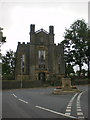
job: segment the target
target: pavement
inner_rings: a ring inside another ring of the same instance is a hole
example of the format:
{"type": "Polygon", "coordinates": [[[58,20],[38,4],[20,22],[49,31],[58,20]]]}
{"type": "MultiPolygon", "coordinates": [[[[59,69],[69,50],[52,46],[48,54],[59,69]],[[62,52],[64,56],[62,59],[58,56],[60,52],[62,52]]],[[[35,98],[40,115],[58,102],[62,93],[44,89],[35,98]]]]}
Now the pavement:
{"type": "Polygon", "coordinates": [[[83,86],[79,86],[81,85],[77,86],[82,92],[78,93],[73,93],[61,95],[53,95],[52,92],[54,88],[38,88],[22,89],[6,90],[2,92],[2,118],[59,118],[62,120],[64,117],[64,119],[83,120],[86,118],[88,118],[88,93],[90,90],[90,86],[87,85],[83,86]]]}

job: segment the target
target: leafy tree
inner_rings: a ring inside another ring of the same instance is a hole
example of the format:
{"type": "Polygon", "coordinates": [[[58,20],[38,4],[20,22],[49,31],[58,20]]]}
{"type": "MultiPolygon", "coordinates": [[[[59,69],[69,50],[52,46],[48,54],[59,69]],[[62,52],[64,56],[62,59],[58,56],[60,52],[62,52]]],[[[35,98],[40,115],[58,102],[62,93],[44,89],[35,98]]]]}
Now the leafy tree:
{"type": "Polygon", "coordinates": [[[5,38],[6,40],[6,37],[3,37],[3,31],[2,33],[3,28],[0,27],[0,44],[6,42],[5,38]]]}
{"type": "Polygon", "coordinates": [[[82,69],[82,73],[84,77],[85,75],[87,72],[87,71],[88,70],[82,69]]]}
{"type": "Polygon", "coordinates": [[[6,52],[6,55],[2,56],[2,71],[3,79],[14,79],[15,69],[15,52],[14,52],[10,50],[6,52]]]}
{"type": "Polygon", "coordinates": [[[66,67],[66,72],[68,75],[69,77],[70,75],[70,73],[75,73],[72,65],[70,64],[69,63],[66,67]]]}
{"type": "MultiPolygon", "coordinates": [[[[2,44],[6,42],[6,37],[3,37],[3,33],[2,30],[4,29],[0,27],[0,48],[2,45],[2,44]]],[[[0,64],[1,66],[1,49],[0,50],[0,64]]],[[[0,68],[1,68],[2,67],[0,67],[0,68]]],[[[1,73],[1,72],[0,71],[0,73],[1,73]]]]}
{"type": "Polygon", "coordinates": [[[80,71],[79,77],[80,76],[83,64],[83,62],[84,64],[87,58],[86,56],[87,46],[88,41],[87,43],[88,33],[88,27],[84,20],[77,20],[72,24],[71,25],[69,29],[64,29],[66,30],[64,36],[64,41],[61,42],[64,44],[65,54],[65,59],[66,65],[71,63],[74,65],[72,66],[79,65],[80,71]]]}
{"type": "Polygon", "coordinates": [[[90,28],[89,26],[88,30],[87,43],[87,47],[86,45],[87,48],[85,52],[86,56],[87,59],[85,61],[88,67],[88,78],[90,78],[90,28]]]}
{"type": "MultiPolygon", "coordinates": [[[[3,28],[0,27],[0,48],[2,46],[2,44],[6,42],[6,40],[5,42],[6,37],[3,37],[3,31],[2,33],[3,28]]],[[[1,49],[0,50],[0,79],[2,79],[2,65],[1,60],[2,62],[1,55],[2,57],[1,50],[1,49]]]]}

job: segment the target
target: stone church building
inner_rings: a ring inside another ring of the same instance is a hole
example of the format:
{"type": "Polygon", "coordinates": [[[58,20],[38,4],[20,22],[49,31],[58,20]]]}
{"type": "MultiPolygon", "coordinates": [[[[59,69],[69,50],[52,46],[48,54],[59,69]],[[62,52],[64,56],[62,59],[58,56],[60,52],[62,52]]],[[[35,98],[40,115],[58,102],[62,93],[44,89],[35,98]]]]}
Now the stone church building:
{"type": "Polygon", "coordinates": [[[16,65],[15,74],[16,80],[20,80],[22,76],[23,81],[24,80],[40,80],[44,82],[45,81],[51,79],[49,78],[54,76],[58,79],[59,79],[65,74],[65,70],[64,55],[63,45],[61,44],[56,45],[54,42],[54,28],[53,26],[49,26],[49,32],[48,32],[43,29],[41,29],[37,31],[35,31],[35,26],[36,25],[32,24],[30,26],[30,42],[29,42],[25,44],[25,42],[22,43],[18,42],[18,44],[16,54],[16,65]]]}

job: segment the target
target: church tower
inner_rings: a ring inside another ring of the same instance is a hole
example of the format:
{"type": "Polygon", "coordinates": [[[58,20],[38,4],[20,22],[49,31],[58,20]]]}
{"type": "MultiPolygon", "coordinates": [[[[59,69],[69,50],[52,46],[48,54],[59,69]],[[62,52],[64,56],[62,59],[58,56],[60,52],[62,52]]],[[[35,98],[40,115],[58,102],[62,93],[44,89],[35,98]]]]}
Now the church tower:
{"type": "Polygon", "coordinates": [[[18,79],[19,80],[22,74],[23,81],[24,80],[39,80],[43,82],[50,79],[50,77],[56,76],[57,79],[60,79],[61,76],[65,74],[65,69],[64,56],[63,45],[61,44],[56,45],[54,42],[54,26],[49,26],[49,32],[43,29],[41,29],[37,31],[35,31],[35,26],[36,25],[32,24],[30,26],[30,42],[26,44],[24,42],[22,43],[19,42],[17,47],[16,56],[16,79],[18,79]]]}

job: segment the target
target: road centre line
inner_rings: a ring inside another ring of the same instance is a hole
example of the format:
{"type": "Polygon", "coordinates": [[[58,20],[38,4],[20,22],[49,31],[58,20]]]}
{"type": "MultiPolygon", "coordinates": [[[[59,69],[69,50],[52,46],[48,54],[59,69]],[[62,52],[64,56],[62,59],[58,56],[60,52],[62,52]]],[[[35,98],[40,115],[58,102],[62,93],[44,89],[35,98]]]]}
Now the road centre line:
{"type": "Polygon", "coordinates": [[[76,117],[68,115],[69,114],[65,114],[54,111],[40,106],[35,106],[35,107],[49,112],[60,115],[66,117],[70,118],[77,119],[76,117]]]}
{"type": "MultiPolygon", "coordinates": [[[[28,102],[23,100],[19,98],[17,99],[27,104],[28,102]]],[[[18,97],[14,94],[10,94],[12,95],[16,98],[18,97]]]]}
{"type": "Polygon", "coordinates": [[[18,97],[14,94],[10,94],[12,95],[16,98],[18,97]]]}
{"type": "Polygon", "coordinates": [[[71,109],[72,105],[73,104],[68,104],[67,108],[70,107],[71,109]]]}
{"type": "Polygon", "coordinates": [[[70,109],[72,107],[68,106],[67,109],[70,109]]]}
{"type": "Polygon", "coordinates": [[[80,107],[79,109],[76,110],[80,112],[81,111],[82,111],[80,107]]]}
{"type": "Polygon", "coordinates": [[[70,113],[68,112],[64,114],[70,116],[70,113]]]}
{"type": "Polygon", "coordinates": [[[86,90],[82,92],[78,95],[77,100],[77,105],[76,103],[77,109],[76,107],[77,111],[77,114],[78,118],[84,118],[84,117],[81,107],[80,103],[80,99],[82,94],[88,90],[86,90]]]}
{"type": "Polygon", "coordinates": [[[80,119],[81,119],[81,120],[85,118],[81,116],[77,118],[80,119]]]}
{"type": "Polygon", "coordinates": [[[79,106],[77,106],[77,109],[81,109],[81,107],[79,106]]]}
{"type": "Polygon", "coordinates": [[[86,90],[82,92],[78,95],[77,102],[77,103],[80,102],[81,95],[87,91],[88,90],[86,90]]]}
{"type": "Polygon", "coordinates": [[[67,106],[65,114],[67,115],[71,115],[71,112],[72,104],[74,100],[78,93],[76,93],[71,99],[67,106]]]}
{"type": "Polygon", "coordinates": [[[82,112],[78,112],[77,114],[79,117],[79,115],[84,117],[82,112]]]}
{"type": "MultiPolygon", "coordinates": [[[[71,99],[67,107],[66,112],[65,114],[54,111],[49,109],[38,106],[34,106],[37,108],[50,112],[55,114],[62,115],[62,116],[72,118],[77,119],[77,117],[71,116],[71,109],[73,101],[77,95],[79,93],[76,93],[71,99]]],[[[80,102],[81,95],[85,92],[87,91],[84,91],[80,93],[77,98],[77,110],[78,120],[80,118],[84,118],[83,114],[81,109],[80,102]]],[[[18,98],[18,100],[19,100],[27,104],[28,104],[28,102],[18,98]]],[[[16,98],[18,97],[14,94],[10,94],[12,95],[16,98]]]]}
{"type": "Polygon", "coordinates": [[[27,104],[29,103],[21,99],[17,99],[19,100],[27,104]]]}
{"type": "Polygon", "coordinates": [[[71,111],[71,107],[70,109],[66,109],[66,112],[70,112],[71,111]]]}

